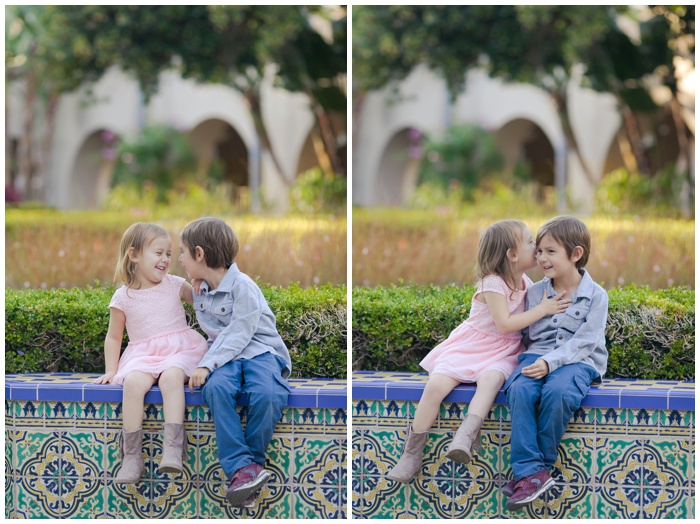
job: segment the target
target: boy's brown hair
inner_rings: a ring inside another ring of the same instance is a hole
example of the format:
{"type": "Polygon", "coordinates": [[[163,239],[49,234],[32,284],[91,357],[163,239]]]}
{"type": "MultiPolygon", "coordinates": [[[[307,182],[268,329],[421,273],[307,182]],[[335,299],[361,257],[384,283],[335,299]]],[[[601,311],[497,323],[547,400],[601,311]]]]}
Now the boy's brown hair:
{"type": "Polygon", "coordinates": [[[202,248],[207,266],[214,269],[224,268],[228,269],[234,263],[239,247],[238,241],[233,231],[223,220],[212,217],[202,217],[187,224],[180,234],[180,241],[184,249],[188,249],[192,257],[196,257],[196,246],[202,248]]]}
{"type": "Polygon", "coordinates": [[[587,264],[590,253],[590,246],[591,244],[589,231],[584,223],[575,217],[565,215],[552,218],[548,221],[539,229],[536,240],[536,244],[539,245],[543,237],[548,234],[557,242],[564,247],[568,257],[571,257],[574,249],[578,246],[582,248],[583,252],[581,258],[575,263],[578,270],[587,264]]]}

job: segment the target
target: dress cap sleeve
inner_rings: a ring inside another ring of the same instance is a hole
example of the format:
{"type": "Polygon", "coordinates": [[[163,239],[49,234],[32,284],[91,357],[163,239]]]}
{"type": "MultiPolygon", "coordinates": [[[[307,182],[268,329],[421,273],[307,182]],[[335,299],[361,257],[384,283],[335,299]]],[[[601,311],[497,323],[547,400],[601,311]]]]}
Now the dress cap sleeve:
{"type": "Polygon", "coordinates": [[[502,278],[496,275],[488,275],[482,279],[478,287],[478,293],[489,292],[494,292],[506,296],[510,293],[508,286],[502,278]]]}

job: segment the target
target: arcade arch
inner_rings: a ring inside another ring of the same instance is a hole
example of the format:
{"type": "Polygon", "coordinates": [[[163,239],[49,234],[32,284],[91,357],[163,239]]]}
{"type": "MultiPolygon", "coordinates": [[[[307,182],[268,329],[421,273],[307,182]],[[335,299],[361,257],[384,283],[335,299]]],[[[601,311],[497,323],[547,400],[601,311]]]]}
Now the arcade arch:
{"type": "Polygon", "coordinates": [[[108,195],[116,156],[116,147],[117,135],[110,130],[103,128],[89,134],[80,147],[73,163],[72,178],[70,185],[71,189],[68,195],[68,207],[73,208],[95,208],[100,206],[108,195]]]}
{"type": "Polygon", "coordinates": [[[374,205],[383,206],[401,206],[407,204],[410,200],[417,184],[420,164],[420,154],[411,154],[416,145],[416,137],[420,133],[414,128],[404,128],[393,135],[382,152],[377,171],[378,175],[375,184],[374,205]]]}
{"type": "Polygon", "coordinates": [[[528,166],[533,181],[537,186],[540,199],[554,198],[555,176],[555,160],[554,149],[546,134],[537,124],[530,120],[522,118],[516,118],[506,123],[495,132],[494,139],[504,158],[506,169],[514,170],[519,163],[524,163],[528,166]]]}
{"type": "Polygon", "coordinates": [[[223,180],[232,184],[235,193],[246,192],[250,186],[249,157],[248,149],[239,133],[228,123],[219,119],[207,119],[195,126],[188,134],[188,139],[198,160],[197,179],[203,182],[213,163],[217,161],[221,163],[223,180]]]}

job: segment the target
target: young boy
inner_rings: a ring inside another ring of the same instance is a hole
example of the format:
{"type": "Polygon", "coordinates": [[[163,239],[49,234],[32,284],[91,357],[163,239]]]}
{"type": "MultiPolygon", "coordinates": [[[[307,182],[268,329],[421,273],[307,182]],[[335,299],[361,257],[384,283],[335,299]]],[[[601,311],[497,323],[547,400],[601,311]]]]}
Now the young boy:
{"type": "Polygon", "coordinates": [[[291,371],[290,355],[276,328],[276,320],[261,291],[254,281],[240,271],[234,262],[238,249],[238,242],[231,228],[222,220],[206,217],[189,223],[180,234],[181,253],[179,259],[191,279],[201,281],[199,294],[194,294],[194,306],[199,324],[208,337],[209,350],[189,380],[189,389],[202,386],[202,395],[213,416],[221,465],[229,483],[225,496],[230,504],[237,507],[253,507],[256,495],[270,478],[270,472],[264,469],[267,447],[288,400],[289,387],[286,379],[291,371]],[[236,410],[238,395],[246,393],[249,401],[245,431],[236,410]]]}
{"type": "Polygon", "coordinates": [[[526,297],[526,308],[531,308],[539,305],[545,289],[549,298],[562,292],[573,301],[565,312],[544,318],[525,329],[523,341],[528,350],[519,356],[519,365],[505,384],[511,419],[511,466],[514,477],[502,490],[509,497],[505,506],[512,512],[529,504],[554,485],[550,471],[557,459],[557,449],[573,413],[579,408],[593,381],[600,382],[606,370],[608,354],[605,345],[605,331],[609,298],[604,289],[594,282],[584,267],[588,261],[590,250],[590,235],[584,223],[574,217],[560,216],[548,221],[539,231],[536,239],[538,264],[544,271],[545,277],[529,288],[526,297]]]}

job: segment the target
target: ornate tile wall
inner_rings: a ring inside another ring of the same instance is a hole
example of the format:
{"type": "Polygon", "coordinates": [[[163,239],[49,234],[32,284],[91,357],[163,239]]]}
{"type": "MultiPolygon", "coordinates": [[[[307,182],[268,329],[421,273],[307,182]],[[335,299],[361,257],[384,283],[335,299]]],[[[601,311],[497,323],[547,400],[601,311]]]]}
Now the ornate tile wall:
{"type": "MultiPolygon", "coordinates": [[[[341,380],[293,380],[290,402],[268,448],[266,468],[272,472],[272,480],[265,486],[254,508],[232,508],[224,499],[226,483],[218,462],[215,432],[210,412],[197,396],[189,394],[185,425],[188,435],[187,458],[183,473],[174,475],[159,473],[157,466],[161,458],[163,417],[161,404],[150,402],[145,407],[143,450],[147,471],[139,484],[117,485],[112,481],[119,468],[117,437],[121,428],[120,391],[108,387],[95,390],[90,382],[94,376],[58,374],[53,376],[6,376],[5,425],[5,518],[345,518],[347,503],[347,452],[346,383],[341,380]]],[[[238,411],[245,423],[247,407],[242,405],[238,411]]],[[[151,400],[161,400],[155,388],[149,395],[151,400]]]]}
{"type": "Polygon", "coordinates": [[[419,476],[407,485],[388,480],[385,475],[399,459],[407,425],[413,414],[427,377],[415,374],[364,373],[353,377],[352,436],[352,515],[358,518],[694,518],[694,452],[695,444],[694,383],[610,382],[592,390],[582,408],[577,411],[559,448],[559,458],[554,469],[555,487],[529,507],[516,512],[507,511],[500,488],[510,477],[510,414],[506,405],[495,403],[482,429],[482,450],[468,466],[461,465],[444,458],[447,447],[466,412],[474,390],[473,386],[459,386],[442,405],[439,416],[430,433],[419,476]],[[667,409],[669,402],[679,403],[687,409],[667,409]],[[626,388],[635,393],[627,397],[626,388]]]}

